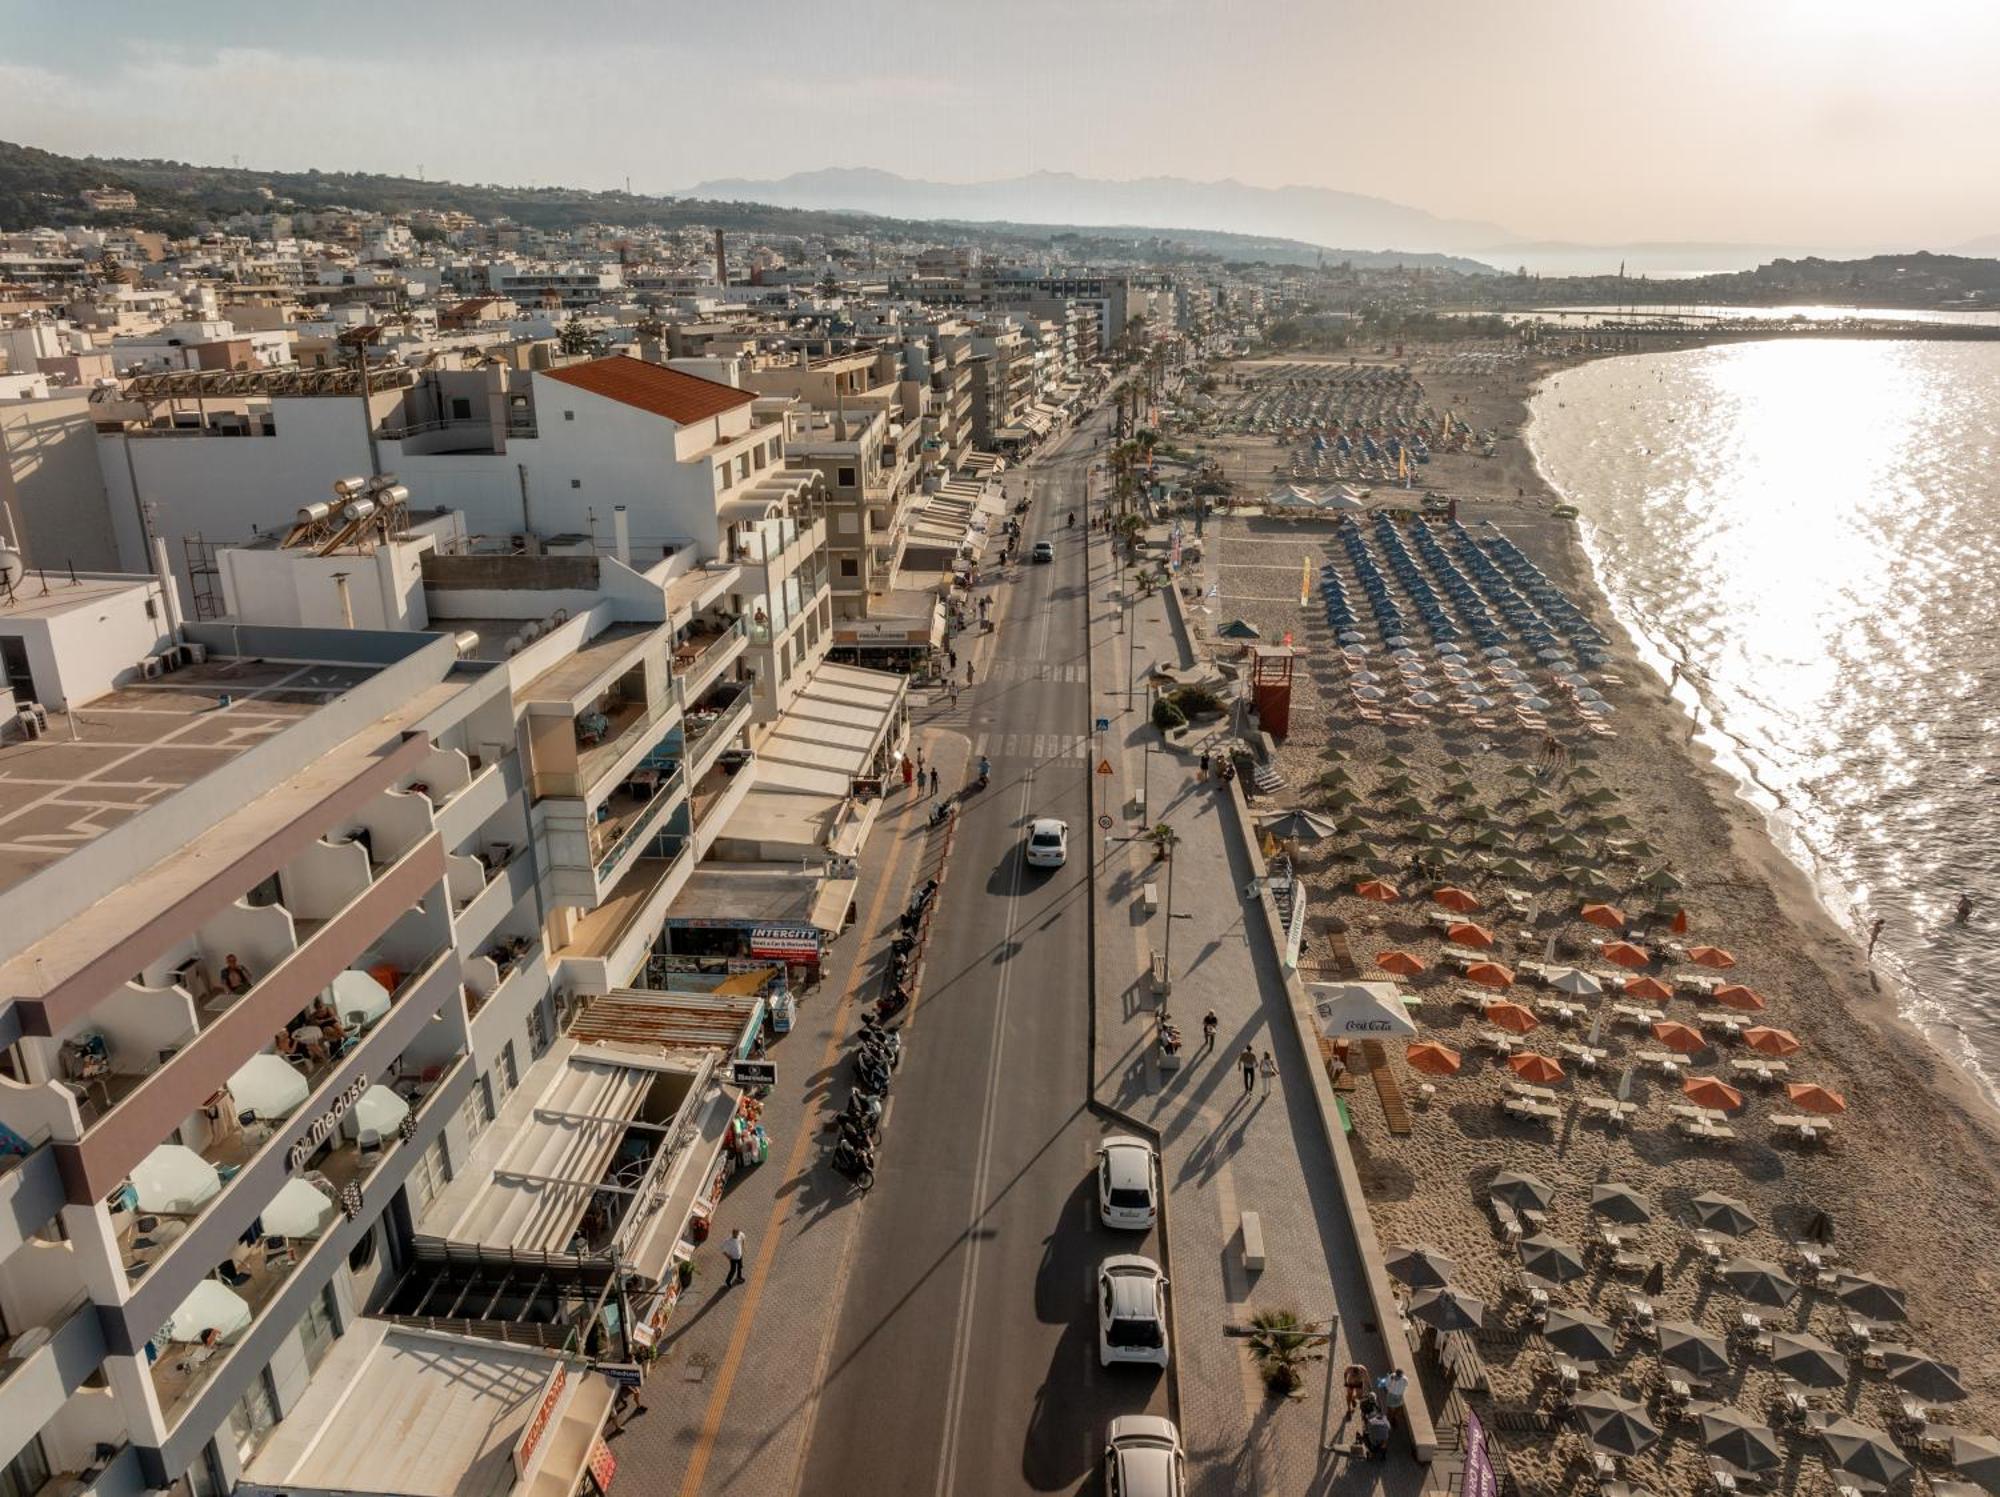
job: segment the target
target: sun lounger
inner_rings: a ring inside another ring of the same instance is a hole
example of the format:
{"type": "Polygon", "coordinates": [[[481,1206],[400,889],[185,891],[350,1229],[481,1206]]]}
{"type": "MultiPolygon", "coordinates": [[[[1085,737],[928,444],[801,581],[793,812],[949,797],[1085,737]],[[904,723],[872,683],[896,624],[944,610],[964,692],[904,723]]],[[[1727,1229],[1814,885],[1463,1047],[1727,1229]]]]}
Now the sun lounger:
{"type": "Polygon", "coordinates": [[[1621,1102],[1614,1097],[1606,1095],[1592,1095],[1579,1098],[1579,1106],[1586,1115],[1596,1117],[1613,1128],[1621,1125],[1637,1114],[1637,1103],[1621,1102]]]}
{"type": "Polygon", "coordinates": [[[1743,1029],[1747,1027],[1745,1019],[1739,1014],[1726,1010],[1705,1010],[1697,1013],[1694,1022],[1712,1037],[1725,1037],[1732,1042],[1740,1041],[1743,1029]]]}
{"type": "Polygon", "coordinates": [[[1731,1142],[1736,1136],[1733,1128],[1701,1119],[1682,1118],[1676,1121],[1676,1132],[1685,1137],[1703,1142],[1731,1142]]]}
{"type": "Polygon", "coordinates": [[[1628,1003],[1615,1003],[1610,1006],[1614,1024],[1642,1029],[1646,1029],[1665,1018],[1661,1010],[1628,1003]]]}
{"type": "Polygon", "coordinates": [[[1710,1266],[1717,1265],[1725,1261],[1729,1251],[1720,1237],[1712,1231],[1697,1229],[1691,1235],[1697,1251],[1710,1266]]]}
{"type": "Polygon", "coordinates": [[[1507,1094],[1529,1100],[1544,1102],[1553,1104],[1559,1101],[1558,1094],[1552,1089],[1520,1081],[1511,1081],[1505,1084],[1504,1089],[1507,1094]]]}
{"type": "Polygon", "coordinates": [[[1502,1100],[1502,1110],[1510,1116],[1524,1121],[1541,1122],[1553,1122],[1561,1117],[1560,1108],[1554,1105],[1522,1098],[1509,1098],[1502,1100]]]}
{"type": "Polygon", "coordinates": [[[1608,1056],[1608,1051],[1600,1047],[1592,1047],[1576,1041],[1564,1041],[1556,1047],[1562,1056],[1575,1062],[1579,1068],[1585,1071],[1594,1071],[1608,1056]]]}
{"type": "Polygon", "coordinates": [[[1744,1058],[1736,1058],[1729,1061],[1729,1069],[1733,1075],[1767,1085],[1776,1085],[1787,1075],[1789,1068],[1783,1060],[1764,1060],[1744,1058]]]}
{"type": "Polygon", "coordinates": [[[1474,1048],[1490,1051],[1497,1057],[1504,1058],[1512,1055],[1514,1047],[1514,1037],[1502,1031],[1491,1028],[1483,1028],[1475,1032],[1472,1043],[1474,1048]]]}
{"type": "Polygon", "coordinates": [[[1833,1123],[1829,1118],[1799,1114],[1772,1114],[1769,1120],[1776,1129],[1794,1137],[1804,1146],[1829,1140],[1833,1132],[1833,1123]]]}
{"type": "Polygon", "coordinates": [[[1690,1103],[1673,1103],[1668,1106],[1669,1113],[1677,1118],[1715,1122],[1721,1122],[1728,1115],[1720,1110],[1700,1107],[1690,1103]]]}
{"type": "Polygon", "coordinates": [[[1649,1050],[1635,1053],[1634,1059],[1643,1066],[1669,1076],[1677,1076],[1687,1068],[1687,1058],[1673,1052],[1649,1050]]]}
{"type": "Polygon", "coordinates": [[[1489,1206],[1494,1217],[1496,1234],[1506,1242],[1516,1242],[1524,1235],[1523,1224],[1514,1208],[1506,1202],[1494,1197],[1489,1197],[1489,1206]]]}

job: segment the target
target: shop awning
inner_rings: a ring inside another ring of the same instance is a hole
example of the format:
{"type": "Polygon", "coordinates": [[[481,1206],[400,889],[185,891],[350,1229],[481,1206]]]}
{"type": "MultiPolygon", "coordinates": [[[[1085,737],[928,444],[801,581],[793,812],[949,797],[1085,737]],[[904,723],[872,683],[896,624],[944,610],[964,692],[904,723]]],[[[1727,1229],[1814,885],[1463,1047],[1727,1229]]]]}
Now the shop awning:
{"type": "Polygon", "coordinates": [[[709,993],[674,993],[635,989],[617,989],[592,999],[573,1022],[569,1033],[574,1040],[683,1051],[713,1050],[733,1055],[746,1055],[763,1022],[765,1001],[755,994],[709,993]]]}
{"type": "Polygon", "coordinates": [[[819,667],[774,726],[758,751],[758,790],[773,788],[844,797],[851,792],[853,779],[866,775],[876,752],[892,727],[907,686],[902,676],[825,662],[819,667]]]}

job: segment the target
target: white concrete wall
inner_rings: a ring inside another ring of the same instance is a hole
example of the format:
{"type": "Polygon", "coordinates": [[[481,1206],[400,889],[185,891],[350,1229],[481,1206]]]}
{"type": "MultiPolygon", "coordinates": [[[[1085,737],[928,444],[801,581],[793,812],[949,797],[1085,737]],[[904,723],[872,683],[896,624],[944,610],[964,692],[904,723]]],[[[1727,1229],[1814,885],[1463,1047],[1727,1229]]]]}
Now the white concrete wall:
{"type": "Polygon", "coordinates": [[[57,393],[44,400],[0,402],[0,498],[9,501],[22,534],[18,537],[30,565],[108,571],[120,564],[87,396],[81,393],[57,393]]]}
{"type": "Polygon", "coordinates": [[[429,629],[420,562],[435,543],[428,538],[416,544],[381,544],[371,553],[320,557],[301,549],[227,548],[217,554],[227,615],[260,624],[333,628],[352,626],[363,629],[429,629]],[[336,577],[346,576],[345,606],[336,577]]]}
{"type": "MultiPolygon", "coordinates": [[[[20,637],[26,649],[35,693],[45,706],[56,708],[88,702],[139,676],[139,661],[171,643],[167,609],[158,586],[140,583],[117,593],[103,595],[88,606],[40,618],[0,619],[0,631],[20,637]],[[155,618],[146,617],[147,601],[153,602],[155,618]]],[[[60,598],[67,576],[50,579],[52,597],[60,598]]],[[[39,592],[40,581],[31,574],[23,590],[31,598],[39,592]]],[[[25,695],[28,683],[16,683],[25,695]]]]}

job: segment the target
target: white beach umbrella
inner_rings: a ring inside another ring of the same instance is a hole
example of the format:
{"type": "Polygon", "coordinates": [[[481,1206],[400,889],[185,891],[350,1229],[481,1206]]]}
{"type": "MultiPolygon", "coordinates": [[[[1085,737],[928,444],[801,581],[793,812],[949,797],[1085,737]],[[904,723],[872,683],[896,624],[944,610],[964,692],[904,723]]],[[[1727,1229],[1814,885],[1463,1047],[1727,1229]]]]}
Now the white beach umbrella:
{"type": "Polygon", "coordinates": [[[182,1342],[199,1342],[207,1331],[213,1330],[224,1340],[246,1328],[251,1323],[252,1313],[248,1304],[225,1285],[213,1279],[201,1280],[169,1317],[168,1333],[172,1340],[182,1342]]]}
{"type": "Polygon", "coordinates": [[[1520,699],[1522,706],[1530,710],[1539,711],[1548,709],[1551,705],[1549,701],[1537,695],[1530,694],[1520,699]]]}
{"type": "Polygon", "coordinates": [[[1408,637],[1399,634],[1386,637],[1384,643],[1393,650],[1408,648],[1412,642],[1408,637]]]}
{"type": "Polygon", "coordinates": [[[1604,991],[1600,980],[1588,973],[1572,967],[1546,974],[1547,985],[1557,991],[1576,996],[1598,996],[1604,991]]]}
{"type": "Polygon", "coordinates": [[[1421,658],[1415,651],[1406,647],[1390,650],[1390,658],[1400,661],[1415,661],[1421,658]]]}
{"type": "Polygon", "coordinates": [[[1471,706],[1477,710],[1487,710],[1496,705],[1495,699],[1482,695],[1475,694],[1465,698],[1466,704],[1471,706]]]}
{"type": "Polygon", "coordinates": [[[228,1088],[239,1112],[254,1113],[259,1119],[273,1119],[285,1117],[303,1103],[309,1092],[305,1077],[282,1057],[267,1052],[254,1055],[230,1077],[228,1088]]]}
{"type": "Polygon", "coordinates": [[[1481,653],[1489,660],[1499,661],[1511,659],[1511,654],[1507,647],[1499,645],[1484,647],[1481,653]]]}
{"type": "Polygon", "coordinates": [[[351,1115],[355,1120],[358,1129],[373,1132],[381,1139],[393,1134],[410,1112],[409,1105],[393,1091],[381,1086],[371,1086],[356,1103],[351,1115]]]}
{"type": "Polygon", "coordinates": [[[1380,687],[1373,685],[1359,685],[1354,690],[1354,695],[1364,700],[1377,701],[1384,699],[1386,694],[1380,687]]]}
{"type": "Polygon", "coordinates": [[[349,969],[338,973],[333,980],[331,1005],[344,1022],[364,1027],[388,1012],[392,995],[368,972],[349,969]]]}
{"type": "Polygon", "coordinates": [[[1426,707],[1438,704],[1440,698],[1427,690],[1419,690],[1412,693],[1409,699],[1412,704],[1426,707]]]}
{"type": "Polygon", "coordinates": [[[1331,1037],[1413,1035],[1418,1031],[1404,1004],[1399,986],[1388,982],[1307,983],[1306,987],[1321,1031],[1331,1037]]]}
{"type": "Polygon", "coordinates": [[[334,1212],[334,1204],[325,1193],[304,1179],[295,1177],[284,1185],[259,1215],[265,1235],[295,1238],[315,1237],[334,1212]]]}
{"type": "Polygon", "coordinates": [[[1358,685],[1373,685],[1379,683],[1384,677],[1367,669],[1352,671],[1349,678],[1352,683],[1358,685]]]}
{"type": "Polygon", "coordinates": [[[193,1150],[179,1144],[163,1144],[150,1152],[132,1171],[131,1181],[136,1191],[140,1210],[186,1215],[220,1191],[221,1181],[215,1167],[193,1150]]]}

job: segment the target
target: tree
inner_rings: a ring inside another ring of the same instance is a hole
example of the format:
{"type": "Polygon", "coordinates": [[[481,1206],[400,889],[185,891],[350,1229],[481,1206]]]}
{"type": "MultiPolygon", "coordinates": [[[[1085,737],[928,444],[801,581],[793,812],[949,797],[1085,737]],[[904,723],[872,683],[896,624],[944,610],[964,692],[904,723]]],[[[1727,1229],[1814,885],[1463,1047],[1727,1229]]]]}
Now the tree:
{"type": "Polygon", "coordinates": [[[596,350],[596,339],[583,322],[579,314],[572,313],[571,317],[560,329],[558,335],[558,350],[565,355],[588,355],[596,350]]]}
{"type": "Polygon", "coordinates": [[[1308,1349],[1317,1339],[1293,1309],[1259,1311],[1251,1320],[1250,1348],[1268,1392],[1277,1397],[1287,1397],[1297,1392],[1303,1383],[1302,1366],[1323,1357],[1308,1349]]]}

